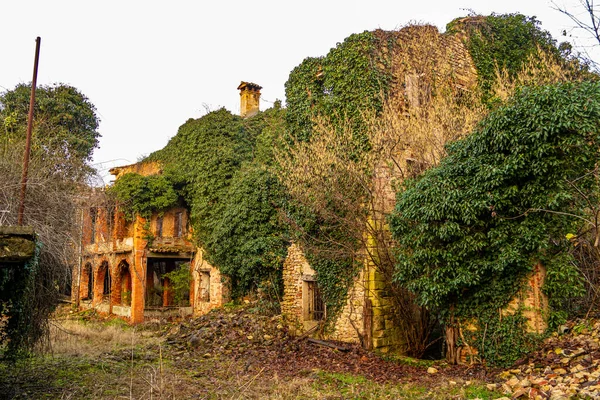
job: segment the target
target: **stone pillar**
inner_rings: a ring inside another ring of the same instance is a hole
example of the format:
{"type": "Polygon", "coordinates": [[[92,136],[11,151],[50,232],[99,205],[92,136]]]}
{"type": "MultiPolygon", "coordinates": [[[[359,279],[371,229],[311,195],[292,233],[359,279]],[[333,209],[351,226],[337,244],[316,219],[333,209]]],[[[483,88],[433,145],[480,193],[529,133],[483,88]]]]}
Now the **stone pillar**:
{"type": "Polygon", "coordinates": [[[93,283],[92,290],[93,295],[92,304],[94,308],[100,304],[102,300],[103,294],[103,279],[100,279],[100,269],[102,265],[101,263],[92,267],[92,274],[93,278],[92,283],[93,283]]]}
{"type": "Polygon", "coordinates": [[[133,251],[134,252],[133,263],[131,267],[132,294],[131,303],[131,323],[141,323],[144,319],[144,315],[146,284],[146,250],[147,240],[143,238],[146,234],[144,229],[145,219],[137,215],[134,224],[133,251]]]}

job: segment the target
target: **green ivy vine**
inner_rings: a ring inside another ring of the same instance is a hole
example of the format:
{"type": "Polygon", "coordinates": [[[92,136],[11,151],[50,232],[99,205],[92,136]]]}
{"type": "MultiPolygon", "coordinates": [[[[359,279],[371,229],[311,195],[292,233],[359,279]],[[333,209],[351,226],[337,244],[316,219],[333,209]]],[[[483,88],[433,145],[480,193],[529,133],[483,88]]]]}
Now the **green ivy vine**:
{"type": "Polygon", "coordinates": [[[561,60],[561,54],[554,40],[549,32],[540,28],[540,22],[534,17],[529,17],[518,13],[510,14],[492,14],[488,16],[473,16],[455,19],[447,25],[446,29],[448,33],[464,32],[466,45],[477,70],[479,84],[485,101],[492,101],[492,88],[497,78],[497,71],[506,71],[511,79],[515,77],[529,60],[537,54],[538,47],[544,52],[557,60],[561,60]]]}

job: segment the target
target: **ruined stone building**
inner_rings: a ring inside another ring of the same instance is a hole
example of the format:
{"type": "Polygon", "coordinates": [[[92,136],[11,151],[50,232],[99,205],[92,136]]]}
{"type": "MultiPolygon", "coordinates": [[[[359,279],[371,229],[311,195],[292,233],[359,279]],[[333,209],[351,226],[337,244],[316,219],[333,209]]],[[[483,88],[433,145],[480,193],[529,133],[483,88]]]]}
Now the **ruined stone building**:
{"type": "MultiPolygon", "coordinates": [[[[137,215],[129,222],[118,208],[95,203],[91,200],[83,213],[83,230],[80,263],[73,270],[72,299],[82,308],[93,308],[101,312],[124,317],[135,323],[141,322],[146,318],[177,315],[200,315],[229,301],[230,290],[227,277],[221,275],[218,268],[209,264],[204,258],[203,250],[191,242],[191,228],[188,221],[189,209],[179,206],[153,213],[149,220],[137,215]],[[181,267],[189,268],[191,276],[189,292],[176,296],[172,283],[165,275],[181,267]]],[[[243,82],[239,85],[242,116],[250,117],[259,111],[260,85],[243,82]]],[[[109,171],[117,180],[127,173],[133,173],[145,176],[161,174],[161,167],[157,162],[143,162],[114,168],[109,171]]]]}
{"type": "MultiPolygon", "coordinates": [[[[477,73],[470,55],[459,34],[440,34],[436,28],[431,26],[410,26],[395,32],[395,44],[391,58],[394,81],[391,96],[397,96],[396,103],[413,108],[421,107],[431,99],[433,88],[444,78],[459,96],[464,91],[472,90],[477,84],[477,73]]],[[[366,348],[386,352],[390,351],[403,352],[406,342],[404,328],[399,325],[390,289],[390,279],[365,255],[362,267],[350,288],[342,310],[331,324],[329,329],[321,332],[328,339],[360,343],[366,348]]],[[[291,327],[299,334],[315,331],[327,317],[327,310],[320,295],[318,274],[308,263],[300,246],[294,243],[289,249],[283,268],[284,294],[281,309],[291,327]]],[[[426,147],[445,143],[445,137],[406,144],[399,157],[400,165],[382,165],[376,170],[374,184],[379,197],[375,199],[371,214],[373,220],[386,224],[386,217],[393,209],[395,202],[395,184],[399,183],[406,172],[417,174],[433,162],[424,153],[435,153],[435,149],[426,147]]],[[[545,328],[541,318],[544,301],[540,289],[544,271],[537,270],[530,278],[525,289],[513,303],[542,306],[533,309],[527,317],[533,330],[540,332],[545,328]]]]}
{"type": "MultiPolygon", "coordinates": [[[[194,246],[191,241],[191,233],[188,222],[188,210],[180,206],[153,213],[149,221],[137,215],[132,221],[128,221],[118,207],[113,208],[102,206],[89,207],[84,213],[81,261],[73,273],[73,298],[83,308],[94,308],[98,311],[128,318],[132,323],[142,322],[145,318],[178,315],[202,314],[228,301],[228,289],[218,270],[203,259],[202,249],[194,246]],[[176,297],[171,283],[164,275],[181,267],[190,269],[191,277],[189,292],[176,297]]],[[[161,173],[160,166],[153,162],[143,162],[135,164],[114,168],[109,172],[117,179],[127,173],[136,173],[144,176],[161,173]]]]}

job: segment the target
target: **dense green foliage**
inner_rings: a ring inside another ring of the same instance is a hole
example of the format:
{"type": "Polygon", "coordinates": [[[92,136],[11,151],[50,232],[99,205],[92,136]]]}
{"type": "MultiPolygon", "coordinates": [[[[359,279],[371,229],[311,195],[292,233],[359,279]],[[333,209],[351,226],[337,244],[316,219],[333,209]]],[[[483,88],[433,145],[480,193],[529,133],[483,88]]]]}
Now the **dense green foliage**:
{"type": "Polygon", "coordinates": [[[152,154],[149,158],[163,163],[165,177],[172,182],[190,208],[195,238],[207,253],[207,259],[232,278],[235,294],[240,294],[266,280],[280,286],[281,267],[287,246],[283,227],[279,222],[277,210],[283,197],[277,181],[267,167],[273,163],[273,148],[283,126],[284,111],[278,102],[273,108],[245,120],[223,109],[212,112],[199,119],[187,121],[164,149],[152,154]]]}
{"type": "Polygon", "coordinates": [[[588,82],[522,89],[513,99],[490,114],[472,135],[449,146],[448,155],[439,166],[424,173],[420,179],[406,182],[404,190],[398,193],[396,209],[390,220],[392,231],[399,244],[396,279],[417,294],[418,302],[449,316],[452,309],[455,316],[466,318],[477,317],[504,307],[520,287],[522,278],[540,261],[548,270],[546,289],[555,306],[563,299],[582,294],[582,283],[573,259],[568,252],[570,243],[564,236],[577,231],[588,210],[587,201],[597,202],[594,169],[599,156],[600,132],[600,85],[588,82]]]}
{"type": "MultiPolygon", "coordinates": [[[[94,150],[98,145],[99,134],[97,131],[99,123],[95,108],[88,98],[73,87],[63,84],[58,85],[41,86],[36,89],[36,99],[34,111],[34,119],[32,148],[34,152],[49,154],[57,153],[63,158],[67,160],[75,158],[84,161],[90,161],[94,150]]],[[[27,125],[31,86],[22,84],[13,89],[0,95],[0,120],[3,124],[1,137],[8,142],[20,141],[24,139],[27,125]]]]}
{"type": "Polygon", "coordinates": [[[483,361],[488,365],[507,367],[511,366],[517,360],[539,348],[544,336],[539,334],[528,332],[526,328],[527,320],[520,312],[498,318],[498,310],[487,308],[482,310],[480,307],[481,312],[478,316],[476,325],[478,329],[472,333],[474,340],[471,344],[475,344],[480,351],[479,352],[483,357],[483,361]]]}
{"type": "Polygon", "coordinates": [[[109,187],[109,193],[114,196],[119,203],[121,208],[127,220],[132,221],[136,214],[148,219],[154,212],[161,212],[168,208],[176,205],[178,200],[178,195],[167,177],[160,175],[143,176],[135,173],[127,173],[118,179],[113,186],[109,187]]]}
{"type": "Polygon", "coordinates": [[[189,302],[188,300],[191,282],[192,282],[189,263],[182,263],[173,270],[162,275],[162,278],[168,279],[169,283],[169,289],[172,293],[174,304],[180,306],[189,306],[189,302]]]}
{"type": "Polygon", "coordinates": [[[285,85],[288,111],[286,117],[291,134],[298,139],[306,140],[311,136],[313,119],[319,115],[329,117],[335,124],[349,118],[355,130],[355,134],[360,135],[366,129],[362,120],[362,113],[368,110],[381,111],[383,96],[387,91],[392,78],[389,68],[390,59],[381,50],[390,46],[387,36],[382,32],[365,32],[358,34],[353,34],[340,43],[324,57],[306,59],[292,71],[285,85]]]}
{"type": "Polygon", "coordinates": [[[0,316],[9,318],[0,331],[0,353],[8,358],[18,357],[22,352],[33,347],[45,332],[44,328],[45,324],[39,322],[40,313],[45,322],[44,310],[36,309],[36,288],[40,283],[35,281],[41,277],[39,264],[40,258],[41,243],[37,242],[35,254],[32,259],[22,264],[14,264],[0,265],[0,316]]]}

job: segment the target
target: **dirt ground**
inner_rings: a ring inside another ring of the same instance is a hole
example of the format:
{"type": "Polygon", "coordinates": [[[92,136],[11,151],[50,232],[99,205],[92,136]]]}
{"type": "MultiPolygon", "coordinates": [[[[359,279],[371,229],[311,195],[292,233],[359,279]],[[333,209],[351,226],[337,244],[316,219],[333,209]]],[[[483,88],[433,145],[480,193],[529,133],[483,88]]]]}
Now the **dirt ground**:
{"type": "Polygon", "coordinates": [[[133,327],[120,320],[87,313],[62,312],[52,322],[50,351],[15,363],[0,361],[0,399],[328,399],[495,399],[503,396],[500,392],[489,390],[485,385],[497,380],[497,371],[488,371],[475,367],[451,367],[440,361],[428,361],[374,354],[355,346],[340,343],[341,349],[335,349],[290,336],[278,317],[263,316],[248,308],[231,307],[191,320],[176,322],[149,322],[133,327]]]}

